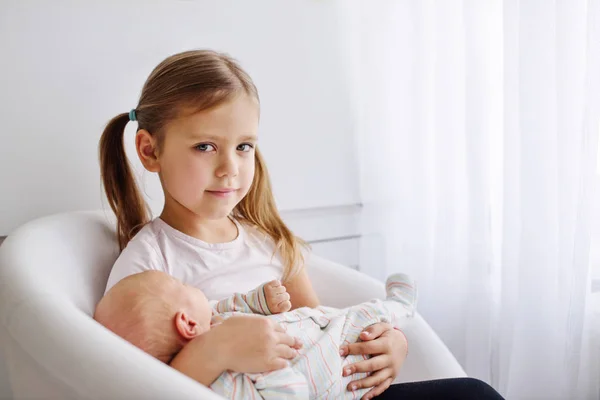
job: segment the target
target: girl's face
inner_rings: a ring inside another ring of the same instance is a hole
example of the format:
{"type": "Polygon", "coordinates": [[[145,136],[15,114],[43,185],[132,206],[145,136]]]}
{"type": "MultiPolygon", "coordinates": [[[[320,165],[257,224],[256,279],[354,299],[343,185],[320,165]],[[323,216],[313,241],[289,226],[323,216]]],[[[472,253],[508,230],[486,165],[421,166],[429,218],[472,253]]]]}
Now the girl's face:
{"type": "Polygon", "coordinates": [[[259,108],[255,99],[246,95],[241,95],[228,102],[208,110],[179,118],[166,126],[162,151],[158,156],[159,174],[165,193],[165,207],[183,207],[203,219],[220,219],[226,217],[248,192],[253,180],[255,168],[255,154],[259,117],[259,108]]]}

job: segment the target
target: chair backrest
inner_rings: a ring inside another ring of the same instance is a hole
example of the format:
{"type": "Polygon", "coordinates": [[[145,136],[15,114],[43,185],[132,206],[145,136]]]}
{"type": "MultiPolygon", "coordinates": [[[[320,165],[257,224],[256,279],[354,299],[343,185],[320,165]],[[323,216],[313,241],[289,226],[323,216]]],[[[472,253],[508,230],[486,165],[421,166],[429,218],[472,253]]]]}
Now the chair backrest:
{"type": "MultiPolygon", "coordinates": [[[[185,377],[104,329],[91,318],[96,304],[103,294],[110,270],[119,253],[114,230],[114,221],[110,214],[100,211],[60,214],[39,219],[26,224],[10,235],[0,247],[0,356],[4,356],[9,377],[0,377],[0,384],[10,381],[14,398],[196,398],[219,399],[214,393],[185,377]]],[[[0,398],[5,398],[9,393],[0,393],[0,398]]]]}
{"type": "Polygon", "coordinates": [[[65,297],[88,315],[92,315],[96,303],[102,297],[111,267],[118,256],[118,247],[110,215],[96,211],[94,212],[78,212],[54,215],[36,220],[24,225],[8,237],[1,247],[0,258],[0,322],[6,322],[15,306],[34,295],[39,296],[45,295],[65,297]]]}

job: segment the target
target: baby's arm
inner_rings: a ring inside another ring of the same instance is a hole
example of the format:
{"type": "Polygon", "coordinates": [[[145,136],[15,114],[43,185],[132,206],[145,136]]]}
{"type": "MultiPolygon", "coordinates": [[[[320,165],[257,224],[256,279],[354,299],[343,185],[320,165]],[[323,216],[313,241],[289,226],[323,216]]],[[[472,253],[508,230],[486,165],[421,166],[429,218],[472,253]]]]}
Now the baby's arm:
{"type": "Polygon", "coordinates": [[[217,313],[230,312],[236,311],[245,313],[267,315],[285,312],[291,309],[290,297],[285,288],[278,280],[275,280],[259,286],[259,287],[245,294],[237,293],[230,297],[214,303],[213,308],[217,313]]]}
{"type": "Polygon", "coordinates": [[[232,312],[239,312],[253,314],[269,315],[272,313],[269,310],[264,288],[269,283],[261,285],[255,289],[245,294],[239,293],[235,293],[230,297],[221,300],[212,304],[213,308],[217,313],[232,312]]]}

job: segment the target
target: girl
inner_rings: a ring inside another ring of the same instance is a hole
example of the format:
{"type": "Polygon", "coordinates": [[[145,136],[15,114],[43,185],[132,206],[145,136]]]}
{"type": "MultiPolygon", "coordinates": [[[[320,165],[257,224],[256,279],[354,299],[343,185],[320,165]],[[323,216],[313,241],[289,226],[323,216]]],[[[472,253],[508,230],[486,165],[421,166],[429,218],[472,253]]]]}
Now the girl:
{"type": "MultiPolygon", "coordinates": [[[[258,149],[259,97],[251,78],[228,56],[211,51],[187,51],[167,58],[152,71],[143,88],[137,108],[112,118],[103,132],[99,147],[102,178],[108,201],[117,218],[117,232],[121,253],[110,274],[107,290],[124,277],[147,270],[165,271],[184,283],[201,289],[210,300],[231,296],[235,292],[247,292],[262,283],[276,279],[284,281],[288,293],[281,293],[280,302],[291,301],[292,308],[317,306],[319,302],[304,268],[309,254],[301,240],[295,237],[282,221],[276,208],[265,163],[258,149]],[[124,128],[129,121],[138,121],[138,128],[135,140],[137,153],[145,169],[158,174],[165,197],[164,208],[159,218],[153,220],[139,191],[124,152],[123,138],[124,128]]],[[[295,340],[269,321],[258,316],[241,316],[226,320],[199,341],[184,349],[194,356],[181,355],[183,360],[212,360],[199,371],[196,364],[194,378],[208,386],[225,370],[249,373],[281,369],[295,354],[295,340]]],[[[369,399],[384,392],[395,378],[405,358],[407,346],[404,335],[387,324],[380,323],[369,327],[360,337],[365,341],[340,351],[374,356],[351,366],[348,375],[357,372],[371,372],[370,376],[350,383],[348,388],[374,387],[362,398],[369,399]]],[[[386,394],[400,394],[406,385],[395,385],[386,394]]]]}

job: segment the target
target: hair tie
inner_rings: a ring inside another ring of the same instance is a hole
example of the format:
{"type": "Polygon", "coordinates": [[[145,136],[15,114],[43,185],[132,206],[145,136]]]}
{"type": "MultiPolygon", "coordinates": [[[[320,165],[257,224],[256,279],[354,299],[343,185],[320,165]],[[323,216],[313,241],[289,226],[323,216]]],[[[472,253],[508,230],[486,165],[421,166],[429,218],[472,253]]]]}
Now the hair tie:
{"type": "Polygon", "coordinates": [[[135,109],[131,109],[131,111],[129,113],[129,120],[132,121],[136,121],[136,111],[135,109]]]}

